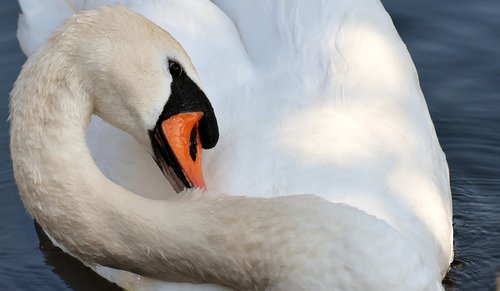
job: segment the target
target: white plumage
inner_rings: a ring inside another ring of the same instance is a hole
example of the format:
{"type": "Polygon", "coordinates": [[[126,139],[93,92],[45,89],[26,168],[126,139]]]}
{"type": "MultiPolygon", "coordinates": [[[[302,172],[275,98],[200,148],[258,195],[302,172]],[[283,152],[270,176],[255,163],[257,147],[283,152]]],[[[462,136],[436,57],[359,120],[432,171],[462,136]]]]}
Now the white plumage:
{"type": "MultiPolygon", "coordinates": [[[[352,265],[365,270],[365,276],[378,276],[377,272],[397,275],[401,267],[384,263],[385,257],[396,257],[395,262],[420,262],[414,276],[425,276],[434,280],[436,290],[453,257],[450,190],[447,164],[439,144],[419,85],[416,71],[407,50],[380,2],[375,0],[297,1],[228,1],[223,0],[109,1],[99,0],[89,1],[51,0],[44,3],[20,0],[23,12],[20,18],[18,36],[24,51],[29,55],[63,20],[79,10],[95,8],[104,4],[120,3],[144,15],[168,31],[179,41],[190,56],[218,117],[221,138],[215,149],[204,152],[204,169],[208,188],[212,191],[249,196],[267,197],[300,194],[314,194],[334,203],[346,204],[340,208],[356,208],[372,216],[353,218],[346,209],[346,216],[336,215],[332,224],[351,225],[351,220],[373,226],[373,232],[350,235],[352,242],[366,244],[366,255],[350,257],[352,265]],[[379,249],[371,243],[388,244],[393,253],[381,255],[369,251],[379,249]],[[378,265],[363,264],[366,256],[381,258],[378,265]]],[[[89,144],[99,167],[107,177],[135,193],[158,199],[166,199],[176,195],[148,154],[131,137],[95,117],[89,133],[89,144]]],[[[102,274],[130,288],[209,288],[201,286],[162,283],[98,267],[102,274]]],[[[385,286],[372,286],[374,290],[384,290],[388,286],[404,286],[404,282],[392,282],[385,286]]],[[[359,278],[350,278],[347,270],[341,270],[354,289],[359,278]]],[[[299,238],[306,243],[308,238],[299,238]]]]}

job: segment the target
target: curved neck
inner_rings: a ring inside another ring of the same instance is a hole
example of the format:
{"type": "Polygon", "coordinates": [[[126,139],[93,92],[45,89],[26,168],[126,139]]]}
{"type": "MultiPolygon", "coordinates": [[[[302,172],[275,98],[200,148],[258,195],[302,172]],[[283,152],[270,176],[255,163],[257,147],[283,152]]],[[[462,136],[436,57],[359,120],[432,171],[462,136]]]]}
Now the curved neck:
{"type": "MultiPolygon", "coordinates": [[[[427,274],[429,268],[422,268],[421,256],[389,225],[355,208],[339,204],[328,203],[314,196],[290,196],[265,199],[229,196],[197,191],[187,191],[168,201],[150,200],[128,191],[104,177],[95,164],[86,143],[86,131],[95,103],[86,93],[76,72],[67,67],[65,57],[57,52],[50,54],[43,50],[27,61],[11,93],[11,153],[16,181],[25,206],[49,235],[84,262],[117,268],[150,277],[172,281],[213,283],[228,286],[240,290],[327,290],[356,286],[363,290],[374,286],[385,286],[397,278],[404,278],[404,286],[421,286],[428,283],[437,286],[439,279],[427,274]],[[381,252],[388,265],[399,267],[375,276],[362,277],[366,272],[365,266],[379,266],[381,252]],[[431,281],[422,282],[423,274],[431,281]],[[365,262],[360,264],[356,263],[360,257],[365,262]],[[366,248],[365,241],[370,241],[370,247],[366,248]]],[[[393,290],[395,286],[375,289],[393,290]]]]}
{"type": "Polygon", "coordinates": [[[33,60],[36,56],[28,61],[16,83],[11,95],[11,151],[16,179],[21,197],[27,209],[50,235],[72,253],[84,261],[117,268],[152,277],[175,281],[208,282],[221,284],[241,289],[248,289],[269,284],[268,261],[261,256],[271,257],[265,250],[264,236],[251,237],[252,229],[264,229],[259,212],[250,212],[244,203],[260,203],[261,200],[219,196],[212,193],[183,193],[176,201],[162,201],[150,200],[134,194],[111,182],[96,167],[86,143],[86,132],[93,108],[92,101],[79,86],[72,72],[59,72],[53,67],[43,68],[52,74],[44,75],[38,73],[42,68],[33,60]],[[248,271],[249,266],[258,266],[253,272],[248,271]]]}

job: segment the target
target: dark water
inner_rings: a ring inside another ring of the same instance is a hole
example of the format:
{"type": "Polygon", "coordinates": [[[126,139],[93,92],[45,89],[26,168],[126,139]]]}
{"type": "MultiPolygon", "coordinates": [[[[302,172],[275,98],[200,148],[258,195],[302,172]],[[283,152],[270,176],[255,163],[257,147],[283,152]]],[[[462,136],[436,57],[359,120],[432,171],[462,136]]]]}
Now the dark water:
{"type": "MultiPolygon", "coordinates": [[[[476,0],[472,1],[448,0],[383,0],[384,4],[392,17],[413,58],[419,72],[422,86],[442,145],[447,155],[451,171],[454,212],[456,258],[446,282],[448,290],[495,290],[496,271],[500,271],[500,1],[476,0]]],[[[19,9],[16,0],[2,0],[0,7],[0,71],[0,136],[0,290],[108,290],[114,287],[95,276],[84,267],[49,246],[39,250],[39,241],[32,220],[27,216],[18,196],[14,182],[8,148],[7,101],[11,86],[25,58],[18,46],[15,34],[19,9]]]]}
{"type": "Polygon", "coordinates": [[[421,84],[431,112],[441,144],[447,156],[451,173],[451,183],[453,196],[456,258],[448,278],[458,290],[495,290],[495,273],[500,270],[500,1],[477,0],[473,1],[449,1],[389,0],[384,2],[411,54],[419,72],[421,84]]]}

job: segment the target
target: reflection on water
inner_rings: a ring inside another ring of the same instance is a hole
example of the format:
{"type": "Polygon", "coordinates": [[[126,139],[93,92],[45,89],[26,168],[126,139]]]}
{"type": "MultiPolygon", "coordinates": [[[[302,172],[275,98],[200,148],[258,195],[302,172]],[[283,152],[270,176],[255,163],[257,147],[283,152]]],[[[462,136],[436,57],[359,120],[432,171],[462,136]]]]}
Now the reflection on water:
{"type": "Polygon", "coordinates": [[[36,232],[39,239],[39,248],[42,252],[44,256],[44,261],[47,265],[52,267],[52,271],[60,277],[65,282],[67,286],[76,291],[82,290],[88,290],[91,285],[92,290],[102,290],[117,291],[122,289],[116,285],[99,276],[90,269],[85,266],[76,259],[65,253],[60,249],[54,246],[48,237],[37,223],[34,223],[36,232]]]}
{"type": "MultiPolygon", "coordinates": [[[[495,281],[500,280],[497,275],[500,269],[500,56],[500,2],[487,0],[465,1],[397,0],[382,0],[407,45],[419,72],[421,82],[440,140],[447,155],[451,171],[454,213],[456,258],[445,284],[449,290],[495,290],[495,281]]],[[[8,126],[6,122],[0,122],[0,290],[111,290],[116,287],[95,276],[88,269],[50,245],[41,237],[41,252],[32,220],[27,216],[17,194],[8,153],[8,126]]],[[[18,47],[15,35],[18,8],[16,0],[3,0],[0,5],[0,92],[0,120],[7,120],[7,95],[24,59],[18,47]]]]}

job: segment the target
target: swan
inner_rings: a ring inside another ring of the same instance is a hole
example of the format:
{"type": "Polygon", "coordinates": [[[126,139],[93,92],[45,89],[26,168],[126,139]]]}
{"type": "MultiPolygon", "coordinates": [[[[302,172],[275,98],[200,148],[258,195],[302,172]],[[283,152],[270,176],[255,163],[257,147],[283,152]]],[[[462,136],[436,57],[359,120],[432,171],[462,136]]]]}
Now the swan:
{"type": "MultiPolygon", "coordinates": [[[[280,205],[299,204],[309,214],[311,209],[329,218],[313,219],[317,228],[324,221],[343,222],[336,226],[325,223],[327,228],[346,227],[351,231],[334,230],[335,237],[342,233],[342,242],[327,240],[334,245],[352,246],[356,251],[343,251],[333,256],[335,272],[320,280],[318,274],[331,268],[324,266],[317,270],[288,271],[287,279],[318,281],[319,287],[277,278],[272,288],[293,289],[348,289],[397,290],[442,289],[440,282],[453,258],[450,190],[447,164],[436,137],[418,82],[415,70],[407,51],[380,2],[368,1],[328,1],[319,9],[298,1],[287,1],[271,4],[259,1],[234,3],[226,1],[121,1],[131,9],[146,15],[171,33],[188,52],[203,83],[218,118],[221,137],[216,148],[204,154],[205,181],[215,197],[221,192],[274,198],[258,201],[267,207],[278,199],[280,205]],[[388,252],[379,250],[390,245],[390,252],[399,263],[385,263],[388,252]],[[331,202],[327,203],[308,196],[282,196],[311,193],[331,202]],[[361,254],[363,261],[347,254],[361,254]],[[256,20],[266,29],[255,28],[256,20]],[[407,280],[410,272],[415,280],[407,280]]],[[[108,178],[135,193],[155,199],[169,199],[157,202],[163,205],[180,199],[144,150],[144,140],[133,138],[94,118],[89,131],[89,143],[99,168],[108,178]]],[[[44,29],[51,33],[51,24],[39,25],[40,15],[28,13],[29,5],[21,1],[24,14],[20,20],[19,37],[24,50],[30,55],[38,45],[34,35],[44,40],[44,29]]],[[[70,252],[82,260],[149,275],[141,270],[86,258],[76,253],[42,224],[49,234],[70,252]]],[[[67,9],[69,15],[77,9],[95,8],[110,1],[82,1],[67,9]]],[[[303,237],[306,243],[322,236],[303,230],[282,237],[303,237]]],[[[181,196],[187,200],[208,199],[208,195],[193,193],[181,196]]],[[[208,281],[239,289],[244,287],[223,281],[208,281]]],[[[252,205],[254,199],[238,197],[241,204],[252,205]]],[[[259,221],[266,222],[265,214],[274,218],[275,213],[253,212],[261,214],[259,221]]],[[[310,257],[297,257],[304,262],[321,262],[310,257]]],[[[191,275],[185,281],[208,282],[191,275]]],[[[154,278],[173,279],[157,274],[150,274],[154,278]]],[[[67,1],[51,1],[61,6],[67,1]]],[[[280,250],[287,250],[286,244],[278,246],[280,250]]],[[[144,76],[135,81],[148,82],[144,76]]],[[[306,215],[297,210],[295,216],[306,215]]],[[[228,254],[218,254],[220,260],[228,254]]],[[[112,274],[112,280],[121,280],[112,274]]]]}

